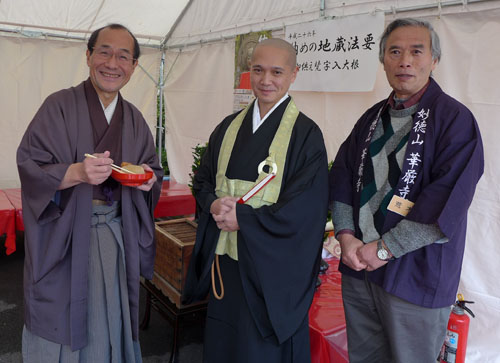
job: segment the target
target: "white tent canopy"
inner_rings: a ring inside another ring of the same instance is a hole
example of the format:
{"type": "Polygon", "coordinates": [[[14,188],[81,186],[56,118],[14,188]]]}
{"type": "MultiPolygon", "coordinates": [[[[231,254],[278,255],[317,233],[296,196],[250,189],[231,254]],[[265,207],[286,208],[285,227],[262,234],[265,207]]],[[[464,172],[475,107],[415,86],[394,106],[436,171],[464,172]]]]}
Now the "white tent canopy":
{"type": "Polygon", "coordinates": [[[126,25],[134,34],[142,44],[149,44],[159,46],[164,39],[188,2],[187,0],[150,0],[139,2],[135,0],[90,0],[84,1],[74,0],[44,1],[22,0],[2,0],[0,4],[0,29],[30,36],[35,36],[39,33],[70,38],[87,38],[93,30],[114,22],[126,25]]]}
{"type": "MultiPolygon", "coordinates": [[[[157,95],[160,90],[165,95],[167,152],[171,175],[180,182],[187,183],[192,162],[192,147],[208,140],[209,134],[222,118],[232,112],[235,41],[233,36],[253,31],[272,30],[275,37],[283,36],[285,26],[324,18],[340,17],[384,11],[387,22],[402,16],[424,17],[432,23],[441,37],[443,57],[435,72],[436,79],[445,91],[465,104],[475,114],[482,132],[486,162],[485,173],[479,184],[469,214],[467,243],[460,289],[467,299],[477,301],[472,307],[477,316],[471,323],[467,362],[500,362],[500,328],[500,281],[496,276],[500,254],[496,241],[500,231],[500,191],[495,185],[500,173],[500,165],[494,157],[500,153],[497,138],[500,133],[496,115],[500,114],[500,42],[496,39],[500,31],[500,0],[475,0],[449,1],[427,0],[384,1],[364,0],[341,1],[329,0],[211,0],[90,0],[86,1],[64,0],[29,1],[25,0],[0,0],[0,110],[0,147],[2,154],[0,161],[0,188],[19,187],[14,152],[28,124],[44,99],[52,92],[78,84],[89,75],[85,56],[86,42],[92,30],[111,23],[122,23],[134,33],[143,47],[140,63],[128,85],[123,90],[123,96],[140,108],[153,132],[157,124],[157,95]]],[[[380,66],[373,92],[346,93],[291,92],[300,109],[318,123],[323,131],[328,153],[331,160],[359,116],[370,106],[388,95],[390,89],[380,66]]]]}

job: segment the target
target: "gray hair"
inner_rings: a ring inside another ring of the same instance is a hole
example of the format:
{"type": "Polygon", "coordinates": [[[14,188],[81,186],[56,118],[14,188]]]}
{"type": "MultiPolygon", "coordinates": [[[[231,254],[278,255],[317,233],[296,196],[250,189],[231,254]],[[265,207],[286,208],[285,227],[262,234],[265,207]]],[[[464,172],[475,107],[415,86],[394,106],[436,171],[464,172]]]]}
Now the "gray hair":
{"type": "Polygon", "coordinates": [[[387,26],[384,32],[381,37],[379,45],[379,61],[383,64],[384,57],[387,39],[392,32],[398,28],[403,27],[410,26],[423,27],[428,29],[430,33],[431,39],[431,52],[433,60],[437,60],[439,62],[441,57],[441,53],[440,42],[439,37],[432,26],[428,21],[412,18],[401,18],[393,21],[387,26]]]}

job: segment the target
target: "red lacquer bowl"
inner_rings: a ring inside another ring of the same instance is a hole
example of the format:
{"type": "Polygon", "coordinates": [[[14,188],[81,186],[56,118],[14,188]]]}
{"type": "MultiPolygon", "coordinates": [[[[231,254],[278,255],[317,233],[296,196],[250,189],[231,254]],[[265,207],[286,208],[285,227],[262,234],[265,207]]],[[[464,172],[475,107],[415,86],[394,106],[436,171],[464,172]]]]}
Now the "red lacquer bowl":
{"type": "Polygon", "coordinates": [[[114,170],[113,169],[111,174],[112,178],[121,183],[122,185],[127,186],[137,186],[141,185],[148,180],[152,178],[153,174],[153,172],[151,171],[147,171],[146,170],[144,174],[135,174],[121,173],[114,170]]]}

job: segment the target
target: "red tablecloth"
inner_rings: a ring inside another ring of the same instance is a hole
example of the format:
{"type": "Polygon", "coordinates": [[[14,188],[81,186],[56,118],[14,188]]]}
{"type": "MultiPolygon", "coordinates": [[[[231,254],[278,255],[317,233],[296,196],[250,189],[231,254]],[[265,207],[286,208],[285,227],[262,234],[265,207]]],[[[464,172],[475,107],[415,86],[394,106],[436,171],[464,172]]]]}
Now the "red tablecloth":
{"type": "MultiPolygon", "coordinates": [[[[188,186],[183,184],[176,183],[175,181],[163,181],[162,189],[160,199],[155,210],[155,218],[171,216],[195,214],[195,201],[188,186]]],[[[21,188],[3,189],[3,197],[7,197],[11,205],[8,203],[1,206],[5,211],[7,207],[13,207],[15,210],[15,230],[24,231],[24,227],[22,215],[21,188]]]]}
{"type": "Polygon", "coordinates": [[[311,350],[311,357],[312,363],[329,363],[333,362],[338,363],[348,362],[347,347],[347,339],[345,325],[345,320],[341,292],[341,275],[338,271],[339,260],[334,257],[325,260],[329,263],[329,268],[325,274],[320,276],[322,283],[316,292],[309,313],[309,319],[311,350]]]}
{"type": "Polygon", "coordinates": [[[3,190],[0,190],[0,235],[6,234],[5,244],[7,256],[11,254],[16,251],[16,245],[15,214],[15,209],[14,207],[3,190]]]}
{"type": "Polygon", "coordinates": [[[187,185],[177,183],[174,181],[163,181],[160,198],[154,212],[154,217],[157,218],[175,216],[194,214],[196,205],[190,189],[187,185]]]}
{"type": "Polygon", "coordinates": [[[5,189],[3,190],[7,196],[13,206],[14,206],[16,215],[15,226],[16,231],[24,231],[24,227],[22,210],[21,189],[19,188],[15,188],[11,189],[5,189]]]}
{"type": "MultiPolygon", "coordinates": [[[[15,250],[16,231],[24,231],[24,226],[22,214],[21,188],[15,188],[0,190],[0,235],[7,234],[7,238],[5,244],[7,248],[7,254],[12,254],[15,250]]],[[[187,185],[177,183],[174,181],[163,181],[160,199],[155,209],[154,214],[155,218],[184,215],[195,214],[195,201],[190,189],[187,185]]]]}

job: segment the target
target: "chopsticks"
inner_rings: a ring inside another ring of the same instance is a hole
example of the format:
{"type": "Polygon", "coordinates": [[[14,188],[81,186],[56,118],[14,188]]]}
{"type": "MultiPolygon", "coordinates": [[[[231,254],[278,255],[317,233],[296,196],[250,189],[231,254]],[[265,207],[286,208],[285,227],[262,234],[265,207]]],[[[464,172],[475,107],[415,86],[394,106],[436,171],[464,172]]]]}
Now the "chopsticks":
{"type": "MultiPolygon", "coordinates": [[[[114,164],[111,164],[111,168],[116,171],[121,173],[136,174],[138,173],[136,173],[118,166],[114,164]]],[[[84,156],[87,157],[96,159],[97,157],[91,154],[85,153],[84,156]]]]}

